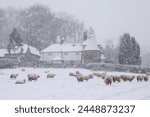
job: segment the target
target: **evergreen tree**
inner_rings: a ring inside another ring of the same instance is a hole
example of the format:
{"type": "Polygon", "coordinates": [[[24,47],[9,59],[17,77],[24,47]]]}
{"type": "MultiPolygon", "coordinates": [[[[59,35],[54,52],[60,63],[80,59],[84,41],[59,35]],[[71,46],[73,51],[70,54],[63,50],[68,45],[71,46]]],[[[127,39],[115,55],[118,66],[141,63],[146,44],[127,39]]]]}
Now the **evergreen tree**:
{"type": "Polygon", "coordinates": [[[10,55],[12,50],[13,51],[15,52],[16,48],[20,47],[21,45],[22,47],[22,42],[21,37],[16,28],[15,27],[9,36],[10,37],[9,41],[9,44],[7,45],[7,49],[9,53],[10,55]]]}
{"type": "Polygon", "coordinates": [[[87,31],[83,32],[83,41],[86,41],[88,37],[87,31]]]}
{"type": "Polygon", "coordinates": [[[141,64],[140,51],[140,47],[138,43],[136,42],[135,38],[130,36],[128,33],[125,33],[122,37],[121,35],[119,49],[118,60],[120,64],[126,64],[137,65],[141,64]]]}

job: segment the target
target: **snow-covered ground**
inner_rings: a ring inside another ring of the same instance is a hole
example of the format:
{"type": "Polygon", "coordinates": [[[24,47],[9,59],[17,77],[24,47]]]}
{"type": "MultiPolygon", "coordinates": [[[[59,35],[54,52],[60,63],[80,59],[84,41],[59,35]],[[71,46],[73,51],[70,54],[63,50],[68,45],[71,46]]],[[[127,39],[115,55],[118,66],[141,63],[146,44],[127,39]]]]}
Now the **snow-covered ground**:
{"type": "MultiPolygon", "coordinates": [[[[110,86],[106,85],[101,78],[95,77],[94,78],[87,81],[82,82],[78,83],[78,81],[73,77],[69,76],[70,71],[71,72],[75,72],[77,70],[86,75],[87,75],[94,72],[89,70],[83,69],[68,69],[42,68],[25,68],[25,71],[20,70],[23,68],[19,68],[15,69],[1,69],[0,72],[0,99],[9,100],[19,100],[17,99],[26,100],[55,100],[59,99],[64,100],[70,100],[74,99],[76,100],[83,99],[88,100],[86,99],[93,100],[114,100],[112,99],[119,100],[123,100],[121,99],[129,100],[127,99],[134,100],[146,100],[150,99],[150,80],[147,82],[141,81],[143,82],[137,82],[134,78],[133,82],[126,82],[114,83],[110,86]],[[36,81],[28,82],[28,81],[24,84],[15,84],[15,81],[18,80],[26,79],[27,81],[27,75],[30,73],[35,73],[39,75],[41,77],[36,81]],[[52,73],[56,74],[56,77],[53,79],[47,79],[47,73],[44,72],[49,70],[51,74],[52,73]],[[18,73],[19,75],[16,80],[11,80],[10,78],[10,74],[13,73],[18,73]]],[[[111,72],[107,73],[110,74],[130,74],[132,73],[111,72]]]]}

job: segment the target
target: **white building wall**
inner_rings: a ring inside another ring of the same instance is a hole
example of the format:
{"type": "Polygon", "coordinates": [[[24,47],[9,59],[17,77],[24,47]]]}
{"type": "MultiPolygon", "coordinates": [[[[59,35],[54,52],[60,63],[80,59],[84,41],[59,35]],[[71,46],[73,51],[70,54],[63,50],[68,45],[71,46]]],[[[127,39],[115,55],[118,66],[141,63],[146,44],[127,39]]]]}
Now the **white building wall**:
{"type": "Polygon", "coordinates": [[[64,52],[63,55],[63,60],[68,61],[81,61],[81,52],[64,52]]]}
{"type": "Polygon", "coordinates": [[[54,53],[48,52],[42,52],[41,55],[41,60],[51,62],[53,58],[57,56],[61,56],[61,53],[59,52],[54,53]]]}
{"type": "MultiPolygon", "coordinates": [[[[63,60],[66,61],[81,61],[81,52],[64,52],[62,53],[63,55],[63,60]]],[[[41,55],[41,60],[51,62],[54,57],[58,56],[62,57],[61,56],[61,52],[42,52],[41,55]]]]}

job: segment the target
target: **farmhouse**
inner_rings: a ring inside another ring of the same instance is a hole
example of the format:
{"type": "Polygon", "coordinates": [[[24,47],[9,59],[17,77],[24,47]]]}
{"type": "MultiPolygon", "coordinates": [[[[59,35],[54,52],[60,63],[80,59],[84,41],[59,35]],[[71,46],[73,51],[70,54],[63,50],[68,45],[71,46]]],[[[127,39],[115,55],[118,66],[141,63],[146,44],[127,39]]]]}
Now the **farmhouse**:
{"type": "MultiPolygon", "coordinates": [[[[87,40],[84,40],[83,43],[68,43],[56,44],[52,44],[48,47],[45,49],[41,51],[41,60],[47,62],[52,63],[63,64],[61,63],[70,64],[83,64],[95,62],[99,62],[101,61],[101,46],[97,44],[96,40],[95,35],[91,34],[92,35],[88,36],[87,40]]],[[[103,57],[102,57],[103,60],[105,58],[103,57]]]]}
{"type": "Polygon", "coordinates": [[[44,61],[51,63],[55,63],[62,64],[60,63],[71,64],[76,64],[81,63],[81,54],[82,46],[80,44],[72,43],[65,43],[61,44],[53,44],[48,47],[45,49],[41,51],[41,60],[44,61]]]}

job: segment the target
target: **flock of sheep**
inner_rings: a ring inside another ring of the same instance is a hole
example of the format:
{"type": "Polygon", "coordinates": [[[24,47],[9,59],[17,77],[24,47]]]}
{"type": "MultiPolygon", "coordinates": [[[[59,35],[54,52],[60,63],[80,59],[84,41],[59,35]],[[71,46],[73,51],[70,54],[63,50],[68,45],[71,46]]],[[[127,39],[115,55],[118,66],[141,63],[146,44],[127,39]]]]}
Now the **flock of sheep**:
{"type": "Polygon", "coordinates": [[[105,84],[107,85],[111,85],[112,83],[119,82],[124,81],[122,82],[127,82],[127,81],[131,82],[135,79],[139,82],[144,81],[148,81],[149,77],[149,74],[137,75],[138,76],[132,75],[107,75],[107,72],[100,73],[98,72],[94,72],[93,74],[85,75],[82,74],[78,71],[74,72],[76,73],[69,73],[69,76],[72,76],[76,78],[78,82],[88,81],[89,79],[93,79],[94,77],[95,76],[100,78],[103,79],[105,84]]]}
{"type": "MultiPolygon", "coordinates": [[[[28,82],[31,81],[37,81],[38,79],[39,77],[40,79],[40,76],[36,74],[29,74],[27,75],[28,81],[28,82]]],[[[47,78],[49,79],[50,78],[54,78],[55,76],[55,74],[52,74],[48,73],[50,71],[45,71],[45,73],[47,73],[47,78]]],[[[18,80],[14,83],[17,84],[25,84],[26,83],[26,79],[22,79],[24,80],[18,80]]],[[[15,79],[13,80],[18,79],[16,78],[20,75],[18,74],[11,74],[10,77],[10,79],[15,79]]],[[[25,71],[25,69],[22,69],[22,71],[25,71]]]]}
{"type": "MultiPolygon", "coordinates": [[[[148,81],[149,79],[149,74],[137,75],[108,75],[108,73],[106,72],[93,72],[92,74],[86,75],[81,74],[80,71],[76,71],[75,73],[69,73],[69,76],[72,77],[77,78],[75,79],[79,82],[87,81],[94,78],[95,77],[101,78],[104,82],[107,85],[111,85],[112,83],[119,82],[123,81],[124,82],[128,82],[126,81],[132,82],[134,79],[138,81],[139,82],[144,81],[148,81]]],[[[14,83],[17,84],[25,84],[26,82],[28,79],[28,83],[30,81],[37,81],[40,77],[39,75],[35,74],[29,74],[27,75],[27,79],[26,81],[26,79],[20,80],[18,80],[14,83]]],[[[51,73],[50,75],[49,71],[45,71],[45,72],[47,75],[47,79],[51,79],[55,77],[56,75],[51,73]]],[[[10,77],[10,79],[15,79],[20,75],[18,74],[11,74],[10,77]]],[[[25,71],[25,69],[22,69],[22,71],[25,71]]]]}

